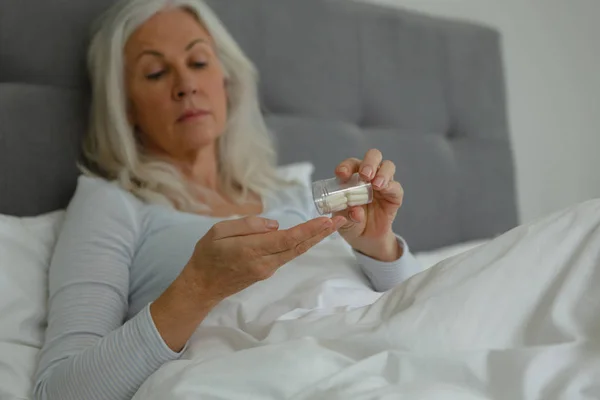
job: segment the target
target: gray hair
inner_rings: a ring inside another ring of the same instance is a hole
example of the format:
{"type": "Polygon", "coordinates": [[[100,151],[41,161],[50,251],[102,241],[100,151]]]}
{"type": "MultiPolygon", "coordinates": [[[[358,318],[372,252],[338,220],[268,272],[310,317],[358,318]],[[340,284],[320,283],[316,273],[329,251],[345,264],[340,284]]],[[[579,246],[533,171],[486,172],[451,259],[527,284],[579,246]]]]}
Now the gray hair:
{"type": "Polygon", "coordinates": [[[239,202],[245,201],[250,190],[263,197],[279,183],[276,170],[276,156],[273,142],[260,110],[257,85],[258,75],[254,66],[212,10],[201,0],[122,0],[109,9],[97,22],[88,55],[88,65],[93,91],[90,126],[84,145],[84,156],[96,172],[82,166],[85,173],[99,176],[116,181],[121,187],[147,202],[171,206],[182,211],[205,211],[209,208],[199,200],[197,194],[209,195],[208,190],[191,186],[176,167],[145,152],[136,138],[134,130],[127,118],[127,100],[124,81],[124,47],[128,39],[137,28],[159,11],[169,7],[182,8],[192,13],[207,30],[214,40],[217,55],[222,65],[227,83],[228,105],[228,118],[225,131],[218,140],[219,172],[225,194],[239,202]]]}

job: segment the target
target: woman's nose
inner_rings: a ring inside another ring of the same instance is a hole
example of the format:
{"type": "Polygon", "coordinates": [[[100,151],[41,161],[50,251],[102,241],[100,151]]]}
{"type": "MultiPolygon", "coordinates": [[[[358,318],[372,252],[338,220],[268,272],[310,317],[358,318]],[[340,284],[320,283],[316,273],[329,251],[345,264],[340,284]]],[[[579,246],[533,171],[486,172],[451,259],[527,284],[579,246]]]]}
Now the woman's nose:
{"type": "Polygon", "coordinates": [[[177,83],[174,87],[173,93],[175,100],[180,100],[197,93],[197,86],[194,82],[190,77],[180,77],[177,83]]]}

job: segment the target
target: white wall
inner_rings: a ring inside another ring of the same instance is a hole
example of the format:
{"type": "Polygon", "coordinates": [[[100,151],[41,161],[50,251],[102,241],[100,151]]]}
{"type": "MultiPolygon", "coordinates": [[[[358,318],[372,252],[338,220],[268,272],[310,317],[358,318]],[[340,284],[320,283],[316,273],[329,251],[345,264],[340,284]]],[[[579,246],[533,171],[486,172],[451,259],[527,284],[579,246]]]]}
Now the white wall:
{"type": "Polygon", "coordinates": [[[486,23],[500,29],[503,35],[504,53],[508,91],[511,131],[516,160],[518,195],[521,218],[525,222],[571,204],[600,196],[600,42],[600,0],[361,0],[405,7],[439,15],[462,18],[486,23]]]}

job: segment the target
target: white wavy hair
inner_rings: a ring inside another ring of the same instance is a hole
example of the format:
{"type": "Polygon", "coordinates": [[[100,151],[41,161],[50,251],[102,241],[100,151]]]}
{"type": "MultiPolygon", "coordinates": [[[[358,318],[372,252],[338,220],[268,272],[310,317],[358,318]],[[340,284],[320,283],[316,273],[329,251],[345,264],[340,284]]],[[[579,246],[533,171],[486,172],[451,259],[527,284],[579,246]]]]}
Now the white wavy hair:
{"type": "Polygon", "coordinates": [[[84,156],[91,168],[81,167],[85,173],[116,181],[120,186],[148,203],[167,205],[186,212],[206,211],[210,208],[199,199],[199,194],[210,195],[208,190],[191,185],[176,167],[145,152],[137,139],[133,128],[127,118],[127,98],[124,79],[124,47],[128,39],[137,28],[158,12],[170,8],[181,8],[193,14],[207,30],[213,39],[217,55],[224,71],[228,101],[228,118],[225,130],[218,140],[219,174],[225,194],[239,203],[246,201],[249,191],[264,196],[277,185],[281,183],[277,175],[275,150],[273,142],[260,110],[257,85],[258,75],[253,63],[249,60],[212,10],[201,0],[122,0],[109,9],[96,23],[88,54],[88,65],[92,86],[92,103],[89,132],[84,143],[84,156]]]}

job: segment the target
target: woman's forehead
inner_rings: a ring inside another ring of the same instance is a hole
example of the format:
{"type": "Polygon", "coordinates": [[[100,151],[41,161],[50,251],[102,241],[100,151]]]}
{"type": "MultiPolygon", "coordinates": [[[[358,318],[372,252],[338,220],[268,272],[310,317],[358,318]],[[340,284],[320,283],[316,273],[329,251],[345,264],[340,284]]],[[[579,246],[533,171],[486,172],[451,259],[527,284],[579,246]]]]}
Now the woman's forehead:
{"type": "Polygon", "coordinates": [[[131,36],[127,42],[125,50],[138,51],[144,48],[167,47],[177,46],[184,50],[193,41],[200,41],[210,45],[212,44],[211,36],[205,28],[192,13],[180,8],[175,8],[162,11],[154,15],[142,24],[131,36]]]}

